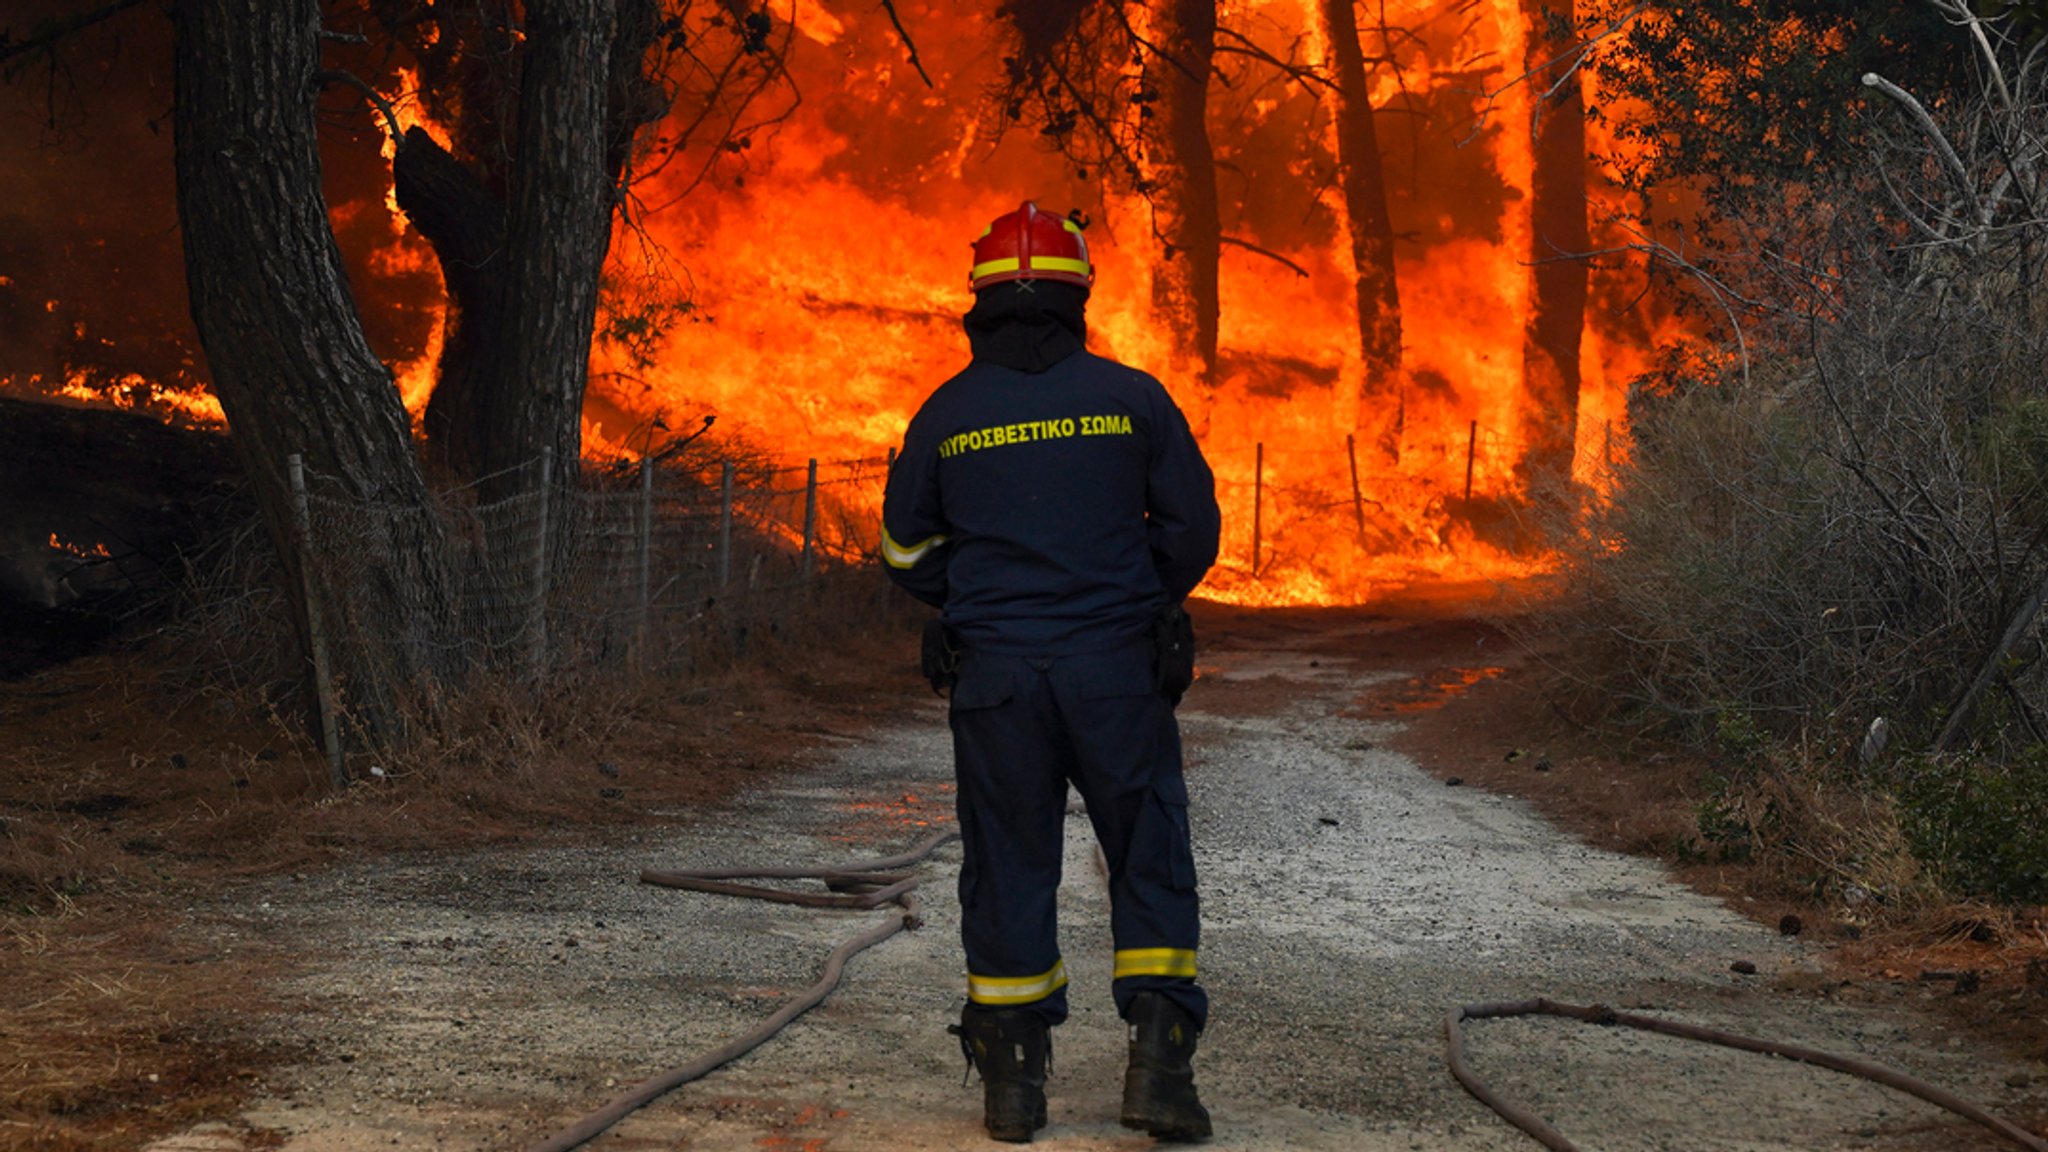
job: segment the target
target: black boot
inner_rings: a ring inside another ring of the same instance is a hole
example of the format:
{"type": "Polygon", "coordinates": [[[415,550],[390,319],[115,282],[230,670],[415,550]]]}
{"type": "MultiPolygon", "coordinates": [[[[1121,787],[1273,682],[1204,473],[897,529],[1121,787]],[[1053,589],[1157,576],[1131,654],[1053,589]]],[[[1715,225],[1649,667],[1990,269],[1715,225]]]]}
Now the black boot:
{"type": "Polygon", "coordinates": [[[1190,1061],[1195,1051],[1197,1033],[1192,1016],[1158,991],[1138,992],[1128,1012],[1129,1052],[1121,1120],[1124,1127],[1141,1130],[1161,1140],[1199,1140],[1212,1135],[1210,1116],[1198,1100],[1190,1061]]]}
{"type": "Polygon", "coordinates": [[[984,1081],[985,1125],[994,1140],[1025,1144],[1047,1121],[1044,1087],[1050,1056],[1050,1030],[1043,1016],[1019,1009],[986,1010],[970,1007],[963,1011],[961,1023],[948,1029],[961,1038],[962,1051],[984,1081]]]}

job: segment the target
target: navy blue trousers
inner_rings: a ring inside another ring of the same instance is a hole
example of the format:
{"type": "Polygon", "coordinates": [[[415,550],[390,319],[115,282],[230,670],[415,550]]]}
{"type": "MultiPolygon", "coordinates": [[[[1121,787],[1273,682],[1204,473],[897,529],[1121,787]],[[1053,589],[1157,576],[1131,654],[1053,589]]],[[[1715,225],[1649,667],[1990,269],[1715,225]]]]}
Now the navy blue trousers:
{"type": "Polygon", "coordinates": [[[1057,939],[1056,898],[1061,877],[1068,784],[1080,792],[1108,866],[1115,959],[1113,997],[1121,1015],[1140,990],[1160,990],[1187,1010],[1200,1027],[1207,1020],[1207,996],[1196,980],[1199,916],[1178,726],[1168,700],[1154,687],[1150,644],[1140,642],[1109,652],[1063,657],[1015,657],[971,651],[963,656],[949,714],[954,738],[958,816],[965,848],[959,888],[971,1004],[987,1008],[1029,1008],[1056,1025],[1067,1016],[1066,975],[1057,939]]]}

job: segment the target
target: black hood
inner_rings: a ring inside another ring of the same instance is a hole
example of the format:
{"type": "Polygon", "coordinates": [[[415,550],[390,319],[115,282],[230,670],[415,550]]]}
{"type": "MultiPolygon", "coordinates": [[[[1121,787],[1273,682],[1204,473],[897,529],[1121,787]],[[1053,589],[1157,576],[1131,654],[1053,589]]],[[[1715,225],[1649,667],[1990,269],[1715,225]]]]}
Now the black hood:
{"type": "Polygon", "coordinates": [[[993,284],[977,293],[974,305],[963,320],[974,358],[1032,374],[1043,372],[1084,347],[1086,336],[1085,307],[1089,292],[1084,286],[1051,280],[1022,280],[993,284]]]}

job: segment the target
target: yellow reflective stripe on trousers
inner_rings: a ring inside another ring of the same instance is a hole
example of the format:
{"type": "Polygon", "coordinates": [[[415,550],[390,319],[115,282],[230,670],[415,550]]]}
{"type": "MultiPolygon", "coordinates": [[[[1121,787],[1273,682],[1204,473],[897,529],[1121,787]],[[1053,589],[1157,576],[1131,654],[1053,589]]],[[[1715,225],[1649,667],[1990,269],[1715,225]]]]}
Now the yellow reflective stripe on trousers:
{"type": "Polygon", "coordinates": [[[930,552],[947,541],[947,537],[943,535],[934,536],[908,549],[896,543],[890,536],[885,525],[882,531],[882,550],[885,561],[894,568],[903,569],[912,568],[930,552]]]}
{"type": "Polygon", "coordinates": [[[1118,979],[1137,976],[1160,976],[1192,978],[1196,976],[1196,951],[1192,949],[1164,948],[1118,950],[1115,954],[1114,977],[1118,979]]]}
{"type": "Polygon", "coordinates": [[[1062,959],[1044,974],[1026,977],[988,977],[968,973],[969,996],[972,1003],[1002,1005],[1030,1003],[1044,998],[1068,983],[1062,959]]]}

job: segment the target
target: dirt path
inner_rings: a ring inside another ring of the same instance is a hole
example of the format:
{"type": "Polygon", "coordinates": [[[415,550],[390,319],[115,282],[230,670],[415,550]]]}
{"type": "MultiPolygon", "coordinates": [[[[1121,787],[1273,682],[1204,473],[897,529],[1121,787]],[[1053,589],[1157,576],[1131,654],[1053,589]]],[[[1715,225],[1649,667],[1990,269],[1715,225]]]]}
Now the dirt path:
{"type": "MultiPolygon", "coordinates": [[[[2030,1103],[2006,1081],[2027,1070],[1905,1008],[1838,996],[1801,946],[1667,881],[1654,865],[1588,848],[1533,818],[1516,799],[1446,785],[1384,747],[1395,722],[1368,718],[1360,697],[1414,670],[1373,651],[1401,621],[1353,614],[1217,630],[1184,713],[1206,923],[1202,967],[1217,1008],[1197,1067],[1224,1149],[1486,1150],[1536,1148],[1463,1093],[1443,1068],[1442,1016],[1455,1003],[1540,996],[1625,1007],[1879,1060],[2005,1112],[2030,1103]]],[[[519,1149],[563,1128],[628,1085],[717,1046],[812,980],[825,953],[884,914],[817,911],[639,886],[641,867],[837,861],[893,853],[950,818],[949,752],[942,704],[906,700],[900,724],[847,744],[840,756],[628,844],[398,861],[244,886],[193,918],[222,947],[286,945],[309,958],[260,1032],[311,1054],[272,1075],[237,1126],[210,1126],[152,1145],[157,1150],[519,1149]]],[[[926,865],[929,925],[856,958],[835,997],[755,1054],[648,1107],[592,1148],[907,1150],[981,1148],[978,1087],[962,1087],[959,1050],[944,1030],[962,999],[952,887],[957,848],[926,865]]],[[[1649,1036],[1560,1023],[1504,1022],[1468,1026],[1475,1065],[1590,1149],[1919,1149],[1993,1147],[1994,1139],[1916,1101],[1823,1071],[1649,1036]]],[[[1075,1016],[1057,1035],[1047,1148],[1136,1150],[1153,1142],[1115,1126],[1122,1032],[1110,1008],[1106,905],[1082,817],[1072,818],[1062,913],[1075,1016]]]]}

